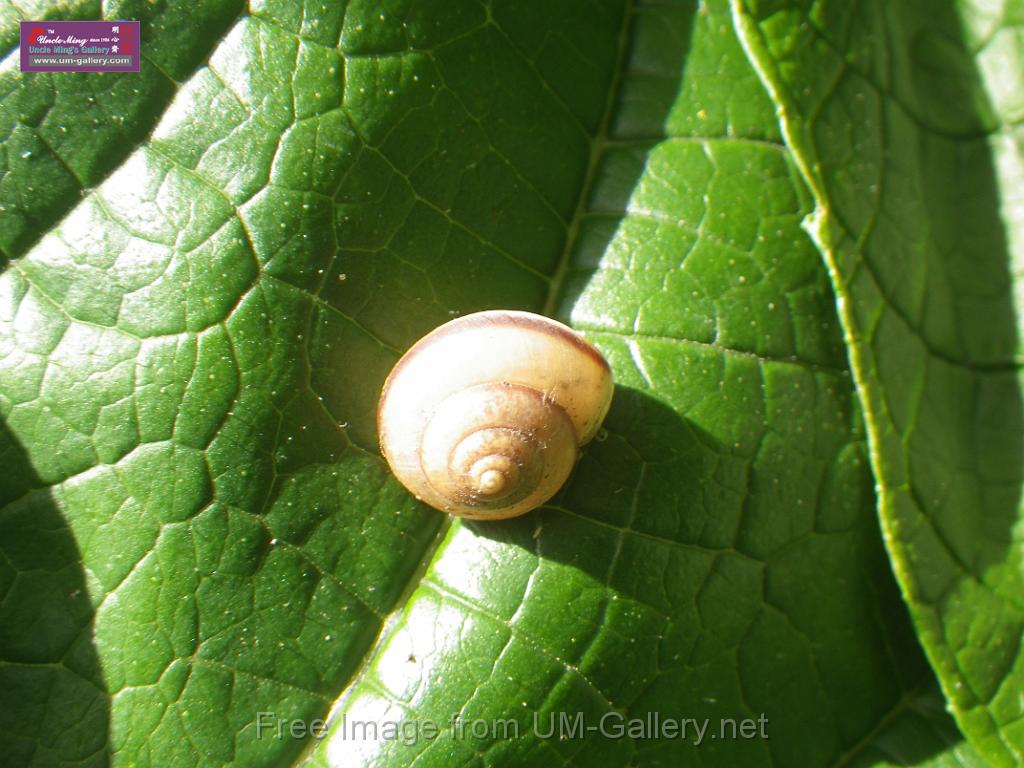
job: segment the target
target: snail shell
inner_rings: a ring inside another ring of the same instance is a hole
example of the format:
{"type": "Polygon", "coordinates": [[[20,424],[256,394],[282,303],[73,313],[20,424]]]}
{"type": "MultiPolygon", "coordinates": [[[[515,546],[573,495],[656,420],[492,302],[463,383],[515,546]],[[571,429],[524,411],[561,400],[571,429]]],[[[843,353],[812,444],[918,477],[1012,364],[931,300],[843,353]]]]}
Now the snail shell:
{"type": "Polygon", "coordinates": [[[485,311],[446,322],[418,342],[398,361],[384,384],[377,412],[381,450],[395,475],[417,498],[450,514],[475,519],[502,519],[522,515],[547,501],[565,483],[575,463],[579,447],[594,438],[609,408],[613,387],[609,364],[595,348],[565,325],[539,315],[516,311],[485,311]]]}

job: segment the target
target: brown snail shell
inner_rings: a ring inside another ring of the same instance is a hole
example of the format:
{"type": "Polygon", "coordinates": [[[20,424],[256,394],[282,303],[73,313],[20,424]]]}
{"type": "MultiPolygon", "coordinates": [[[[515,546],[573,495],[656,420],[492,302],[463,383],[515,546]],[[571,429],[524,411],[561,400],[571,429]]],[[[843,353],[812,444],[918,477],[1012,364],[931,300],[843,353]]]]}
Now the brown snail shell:
{"type": "Polygon", "coordinates": [[[613,390],[610,368],[600,352],[567,326],[542,316],[520,311],[483,311],[445,323],[415,344],[396,364],[384,384],[378,408],[378,428],[381,450],[397,478],[419,499],[450,514],[475,519],[502,519],[521,515],[545,503],[564,483],[575,465],[579,447],[593,439],[609,408],[613,390]]]}

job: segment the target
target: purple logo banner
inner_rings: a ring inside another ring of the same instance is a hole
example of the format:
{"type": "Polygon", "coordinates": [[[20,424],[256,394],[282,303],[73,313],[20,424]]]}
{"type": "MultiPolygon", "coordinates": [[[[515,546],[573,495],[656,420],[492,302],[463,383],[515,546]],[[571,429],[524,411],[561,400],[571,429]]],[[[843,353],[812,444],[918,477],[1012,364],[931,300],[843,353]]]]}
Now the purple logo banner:
{"type": "Polygon", "coordinates": [[[20,63],[22,72],[140,72],[140,21],[105,21],[24,21],[20,23],[20,63]]]}

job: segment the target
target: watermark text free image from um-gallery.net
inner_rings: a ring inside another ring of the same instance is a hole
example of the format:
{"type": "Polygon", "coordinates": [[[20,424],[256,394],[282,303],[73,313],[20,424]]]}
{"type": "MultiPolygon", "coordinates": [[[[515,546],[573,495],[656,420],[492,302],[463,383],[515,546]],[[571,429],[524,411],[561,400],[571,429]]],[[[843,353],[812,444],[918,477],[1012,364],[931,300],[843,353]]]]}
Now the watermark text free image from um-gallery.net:
{"type": "Polygon", "coordinates": [[[328,727],[326,721],[281,718],[273,712],[260,711],[256,719],[256,738],[296,739],[329,737],[345,741],[392,741],[410,745],[445,737],[460,740],[467,738],[493,740],[515,739],[528,734],[541,739],[573,740],[596,736],[611,739],[653,740],[658,739],[688,741],[698,746],[710,740],[747,740],[768,738],[768,718],[763,712],[757,718],[711,718],[665,717],[656,712],[640,717],[628,717],[614,710],[595,718],[582,712],[564,712],[536,713],[525,723],[515,719],[467,719],[455,716],[445,723],[432,720],[359,720],[343,715],[328,727]]]}

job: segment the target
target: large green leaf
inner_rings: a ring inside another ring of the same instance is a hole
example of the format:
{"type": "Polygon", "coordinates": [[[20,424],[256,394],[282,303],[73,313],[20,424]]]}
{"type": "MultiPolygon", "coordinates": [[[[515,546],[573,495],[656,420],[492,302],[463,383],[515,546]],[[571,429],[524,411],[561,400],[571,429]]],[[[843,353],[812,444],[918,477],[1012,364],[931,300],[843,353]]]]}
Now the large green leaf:
{"type": "MultiPolygon", "coordinates": [[[[547,66],[590,85],[562,97],[542,84],[543,63],[529,62],[519,48],[545,42],[493,22],[479,4],[446,2],[430,9],[263,4],[233,24],[201,69],[188,76],[150,135],[110,175],[0,278],[2,415],[6,424],[3,524],[2,750],[14,764],[245,765],[288,760],[303,742],[260,738],[253,726],[261,710],[304,721],[323,715],[359,665],[441,524],[441,516],[418,505],[389,477],[375,449],[372,416],[380,383],[401,346],[455,312],[496,304],[540,306],[545,296],[587,161],[591,132],[601,117],[620,32],[615,8],[595,17],[586,5],[550,10],[546,21],[569,32],[590,16],[571,62],[561,57],[547,66]],[[498,89],[488,70],[503,73],[498,89]]],[[[21,107],[46,89],[96,87],[87,75],[19,76],[13,73],[3,118],[35,136],[45,133],[21,107]]],[[[69,134],[90,130],[92,114],[68,110],[69,134]]],[[[29,200],[36,173],[4,177],[29,200]]],[[[151,94],[130,87],[124,97],[146,104],[151,94]]],[[[98,140],[84,149],[98,157],[113,150],[98,140]]],[[[161,45],[155,32],[142,43],[149,52],[161,45]]]]}
{"type": "Polygon", "coordinates": [[[559,314],[581,328],[609,356],[619,384],[604,441],[589,449],[565,493],[534,518],[503,525],[455,525],[337,712],[334,730],[316,753],[315,764],[442,765],[459,764],[608,766],[707,764],[825,765],[857,755],[927,676],[907,635],[880,549],[859,421],[826,273],[799,223],[811,204],[779,140],[772,107],[732,32],[726,3],[711,3],[698,9],[641,4],[627,20],[628,53],[581,208],[571,223],[559,314]],[[723,718],[766,718],[768,739],[649,740],[642,738],[544,738],[552,718],[584,712],[592,725],[605,716],[723,718]],[[406,720],[443,726],[437,739],[366,739],[358,723],[406,720]]]}
{"type": "Polygon", "coordinates": [[[1024,209],[1021,204],[1024,35],[1024,2],[1010,0],[986,11],[982,3],[955,5],[926,1],[901,3],[736,2],[746,40],[782,110],[787,138],[815,194],[816,211],[808,226],[830,265],[868,425],[886,540],[925,648],[962,728],[995,764],[1018,765],[1024,762],[1024,557],[1021,488],[1024,472],[1021,348],[1013,278],[1020,279],[1024,262],[1024,209]]]}
{"type": "MultiPolygon", "coordinates": [[[[863,367],[851,378],[840,320],[863,358],[845,306],[837,319],[834,289],[820,251],[801,223],[829,208],[788,118],[780,132],[762,50],[754,67],[736,35],[728,0],[652,2],[621,0],[426,0],[290,2],[215,2],[102,4],[107,17],[144,19],[144,71],[138,75],[22,75],[10,53],[0,69],[5,171],[0,178],[0,419],[0,752],[11,765],[228,766],[285,765],[549,766],[982,764],[942,712],[879,536],[867,439],[879,480],[888,481],[863,367]],[[609,356],[619,385],[603,438],[588,448],[567,488],[538,513],[500,524],[454,524],[408,497],[378,457],[373,416],[379,385],[398,355],[423,333],[453,315],[498,305],[548,312],[579,327],[609,356]],[[580,712],[594,725],[602,716],[709,719],[703,738],[648,738],[586,732],[579,738],[543,738],[532,726],[580,712]],[[400,740],[352,734],[355,721],[408,724],[400,740]],[[719,731],[721,718],[752,723],[740,738],[719,731]],[[441,727],[435,737],[403,738],[429,719],[441,727]],[[326,739],[310,738],[309,724],[332,715],[326,739]]],[[[96,4],[66,1],[22,9],[31,18],[95,18],[96,4]]],[[[963,410],[941,446],[991,415],[963,410]]],[[[0,31],[10,45],[18,12],[3,10],[0,31]]],[[[948,194],[950,180],[924,173],[917,181],[948,194]]],[[[859,166],[846,155],[831,160],[840,175],[859,166]]],[[[980,197],[979,212],[992,218],[995,198],[980,197]]],[[[982,101],[955,105],[971,120],[982,101]]],[[[985,218],[983,238],[1005,230],[985,218]]],[[[879,376],[879,392],[902,386],[879,376]]]]}

